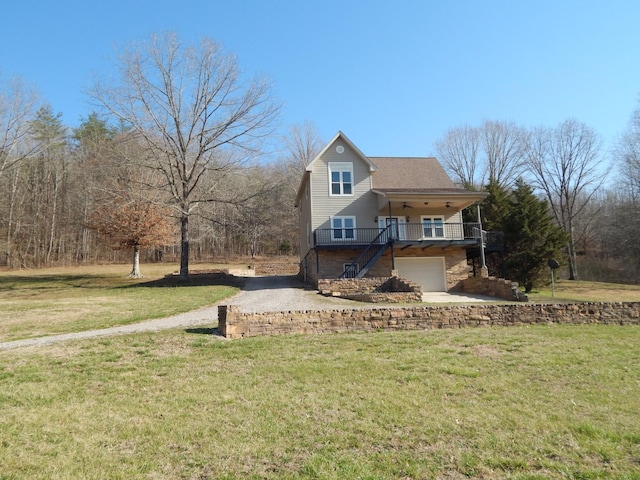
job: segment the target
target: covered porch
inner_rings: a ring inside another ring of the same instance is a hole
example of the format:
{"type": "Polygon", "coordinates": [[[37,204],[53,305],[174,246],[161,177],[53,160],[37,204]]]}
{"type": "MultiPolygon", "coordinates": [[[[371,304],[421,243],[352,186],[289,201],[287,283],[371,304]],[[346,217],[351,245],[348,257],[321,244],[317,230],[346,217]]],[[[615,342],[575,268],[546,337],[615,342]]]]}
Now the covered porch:
{"type": "Polygon", "coordinates": [[[481,223],[477,222],[458,223],[442,222],[438,219],[432,220],[424,220],[419,223],[406,223],[406,221],[400,221],[395,217],[383,217],[384,221],[391,219],[387,227],[365,228],[318,229],[314,231],[314,244],[320,248],[329,248],[362,247],[373,243],[384,244],[392,240],[398,247],[409,246],[417,246],[476,245],[482,237],[481,223]]]}

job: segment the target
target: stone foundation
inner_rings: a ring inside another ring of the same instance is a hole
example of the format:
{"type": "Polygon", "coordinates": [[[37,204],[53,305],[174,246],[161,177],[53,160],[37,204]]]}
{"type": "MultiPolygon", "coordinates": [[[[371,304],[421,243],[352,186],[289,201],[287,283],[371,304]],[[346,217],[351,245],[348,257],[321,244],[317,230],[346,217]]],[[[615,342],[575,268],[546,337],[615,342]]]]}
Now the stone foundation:
{"type": "Polygon", "coordinates": [[[611,303],[546,304],[472,305],[448,306],[428,306],[302,311],[255,313],[242,313],[239,306],[229,305],[219,305],[219,333],[230,339],[269,335],[334,333],[341,332],[365,332],[381,330],[421,330],[451,328],[545,324],[595,324],[640,325],[640,302],[626,303],[611,303]]]}
{"type": "MultiPolygon", "coordinates": [[[[344,264],[353,262],[363,249],[354,249],[320,250],[316,253],[312,248],[306,257],[306,275],[301,269],[298,275],[316,288],[320,279],[332,278],[336,279],[342,274],[344,264]]],[[[467,263],[465,249],[458,247],[441,248],[436,246],[427,249],[415,248],[404,250],[394,249],[395,258],[416,257],[444,257],[445,260],[447,291],[460,291],[461,281],[468,278],[471,270],[467,263]]],[[[365,278],[373,278],[393,276],[392,268],[391,251],[387,250],[368,271],[365,278]]]]}

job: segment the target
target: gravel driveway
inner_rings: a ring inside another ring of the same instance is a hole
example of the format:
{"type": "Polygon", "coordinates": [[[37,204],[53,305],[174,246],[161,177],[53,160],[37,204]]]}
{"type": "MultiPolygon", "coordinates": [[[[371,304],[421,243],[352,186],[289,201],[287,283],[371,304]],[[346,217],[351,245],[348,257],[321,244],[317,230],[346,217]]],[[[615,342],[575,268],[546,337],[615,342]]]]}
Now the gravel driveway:
{"type": "MultiPolygon", "coordinates": [[[[363,306],[360,303],[342,299],[320,296],[317,291],[307,288],[296,276],[266,276],[264,277],[249,277],[242,291],[233,297],[222,300],[220,304],[240,305],[242,310],[248,312],[256,312],[329,309],[347,306],[352,307],[363,306]]],[[[134,324],[103,329],[13,341],[0,343],[0,350],[24,347],[36,347],[69,340],[103,337],[117,335],[140,332],[156,331],[173,328],[185,328],[217,324],[218,304],[166,318],[156,319],[134,324]]]]}

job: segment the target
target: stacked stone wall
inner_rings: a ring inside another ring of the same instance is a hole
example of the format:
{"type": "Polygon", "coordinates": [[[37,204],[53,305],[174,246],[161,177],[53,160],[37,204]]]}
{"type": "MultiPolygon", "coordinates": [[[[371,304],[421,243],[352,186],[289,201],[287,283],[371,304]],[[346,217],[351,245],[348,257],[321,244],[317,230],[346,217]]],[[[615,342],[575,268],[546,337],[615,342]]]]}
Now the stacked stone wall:
{"type": "Polygon", "coordinates": [[[256,261],[253,266],[256,275],[261,276],[286,275],[298,275],[300,270],[299,258],[285,257],[281,259],[276,259],[272,258],[267,260],[256,261]]]}
{"type": "Polygon", "coordinates": [[[519,290],[517,282],[494,277],[474,277],[465,279],[461,283],[461,290],[466,293],[482,295],[509,300],[528,301],[527,296],[519,290]]]}
{"type": "Polygon", "coordinates": [[[358,301],[374,303],[388,302],[389,303],[413,303],[422,301],[422,291],[420,286],[408,280],[394,275],[391,277],[372,277],[356,278],[334,279],[321,279],[317,281],[317,287],[321,294],[328,296],[340,297],[358,301]]]}
{"type": "Polygon", "coordinates": [[[382,330],[420,330],[452,328],[549,324],[595,324],[640,325],[640,302],[627,303],[530,304],[526,303],[503,305],[424,306],[328,310],[255,313],[242,313],[239,306],[219,305],[219,331],[225,337],[231,339],[268,335],[333,333],[342,332],[364,332],[382,330]]]}

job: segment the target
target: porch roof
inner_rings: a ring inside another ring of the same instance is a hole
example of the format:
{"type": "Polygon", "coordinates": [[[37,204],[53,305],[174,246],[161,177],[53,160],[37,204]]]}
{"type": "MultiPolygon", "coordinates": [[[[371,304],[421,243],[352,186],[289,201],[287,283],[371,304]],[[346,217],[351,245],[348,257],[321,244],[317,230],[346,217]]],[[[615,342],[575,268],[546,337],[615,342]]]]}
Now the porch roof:
{"type": "Polygon", "coordinates": [[[441,207],[452,208],[460,210],[480,201],[488,196],[488,192],[478,192],[457,188],[378,188],[371,191],[378,196],[378,205],[379,209],[383,209],[388,203],[416,208],[435,207],[441,207]]]}

